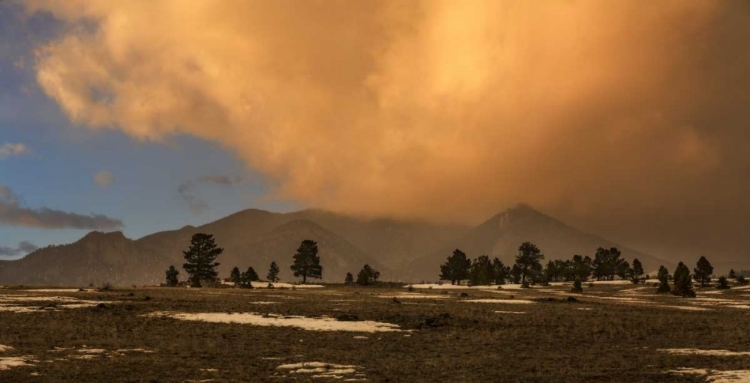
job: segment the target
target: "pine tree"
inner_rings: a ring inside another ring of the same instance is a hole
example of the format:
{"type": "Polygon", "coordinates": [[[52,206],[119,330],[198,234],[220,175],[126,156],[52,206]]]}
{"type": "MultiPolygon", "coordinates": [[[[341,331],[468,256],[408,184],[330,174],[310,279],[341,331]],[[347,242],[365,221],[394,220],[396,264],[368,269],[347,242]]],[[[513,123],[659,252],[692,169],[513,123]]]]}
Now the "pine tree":
{"type": "Polygon", "coordinates": [[[721,276],[718,281],[717,289],[730,289],[730,287],[728,283],[728,279],[724,276],[721,276]]]}
{"type": "Polygon", "coordinates": [[[239,285],[241,281],[241,274],[238,267],[234,266],[230,273],[230,281],[234,283],[235,285],[236,286],[240,286],[239,285]]]}
{"type": "Polygon", "coordinates": [[[685,297],[695,297],[695,292],[692,285],[692,279],[689,268],[680,261],[674,274],[674,289],[673,293],[680,296],[685,297]]]}
{"type": "Polygon", "coordinates": [[[310,240],[303,240],[294,257],[294,262],[291,268],[295,277],[302,277],[303,279],[302,284],[306,283],[308,277],[318,279],[322,278],[322,272],[323,268],[320,264],[320,259],[318,255],[318,251],[317,242],[310,240]]]}
{"type": "Polygon", "coordinates": [[[471,262],[467,257],[465,253],[458,249],[455,249],[453,253],[441,267],[441,273],[439,278],[442,280],[450,280],[453,285],[457,284],[460,285],[461,280],[468,279],[470,272],[471,262]]]}
{"type": "Polygon", "coordinates": [[[701,256],[697,263],[696,267],[694,270],[694,277],[695,281],[700,283],[702,287],[708,286],[711,280],[711,276],[713,273],[714,268],[707,259],[703,256],[701,256]]]}
{"type": "Polygon", "coordinates": [[[218,276],[217,268],[220,264],[215,262],[217,256],[223,253],[223,248],[219,248],[215,242],[212,234],[196,233],[191,237],[191,246],[187,251],[183,251],[183,255],[187,262],[183,266],[189,277],[189,281],[192,287],[201,287],[201,281],[215,282],[218,276]]]}
{"type": "Polygon", "coordinates": [[[504,265],[498,258],[494,258],[492,264],[494,277],[494,281],[496,285],[502,285],[506,283],[506,280],[510,278],[510,267],[504,265]]]}
{"type": "Polygon", "coordinates": [[[472,262],[470,270],[470,277],[469,277],[471,285],[490,285],[495,278],[493,264],[490,260],[489,256],[483,255],[478,257],[472,262]]]}
{"type": "Polygon", "coordinates": [[[659,268],[657,277],[659,281],[659,285],[656,293],[670,293],[671,289],[668,283],[669,279],[669,272],[663,265],[659,268]]]}
{"type": "Polygon", "coordinates": [[[353,276],[351,272],[347,272],[346,275],[345,280],[345,284],[350,284],[354,282],[353,276]]]}
{"type": "Polygon", "coordinates": [[[376,273],[379,277],[379,273],[375,270],[367,263],[358,274],[357,279],[357,284],[364,285],[362,286],[368,285],[376,281],[376,273]]]}
{"type": "Polygon", "coordinates": [[[734,269],[731,269],[728,275],[728,277],[732,279],[736,279],[737,277],[736,273],[734,269]]]}
{"type": "Polygon", "coordinates": [[[591,274],[592,266],[592,259],[588,256],[584,257],[580,255],[574,255],[571,261],[572,275],[574,280],[576,277],[582,281],[587,281],[591,274]]]}
{"type": "Polygon", "coordinates": [[[576,278],[573,285],[571,292],[576,293],[581,293],[583,292],[581,280],[578,278],[576,278]]]}
{"type": "Polygon", "coordinates": [[[166,271],[166,285],[172,287],[177,286],[179,282],[178,280],[179,272],[172,264],[166,271]]]}
{"type": "Polygon", "coordinates": [[[643,267],[640,261],[636,258],[633,262],[632,268],[630,272],[631,273],[632,281],[634,284],[638,284],[640,281],[641,275],[645,274],[644,273],[643,267]]]}
{"type": "Polygon", "coordinates": [[[258,275],[252,267],[248,267],[247,271],[240,273],[239,286],[243,288],[253,288],[252,282],[259,280],[258,275]]]}
{"type": "Polygon", "coordinates": [[[516,257],[516,263],[520,271],[522,285],[526,285],[526,278],[532,275],[536,272],[540,272],[542,268],[541,263],[544,257],[539,248],[531,242],[523,242],[518,250],[518,254],[516,257]]]}
{"type": "Polygon", "coordinates": [[[260,281],[259,275],[257,273],[254,269],[253,267],[249,267],[246,272],[246,277],[249,281],[253,282],[260,281]]]}
{"type": "Polygon", "coordinates": [[[742,274],[741,274],[736,278],[736,282],[741,285],[745,285],[748,283],[744,275],[742,274]]]}
{"type": "Polygon", "coordinates": [[[279,280],[278,276],[280,272],[280,269],[275,261],[271,261],[273,262],[270,264],[267,276],[267,280],[271,283],[275,283],[279,280]]]}

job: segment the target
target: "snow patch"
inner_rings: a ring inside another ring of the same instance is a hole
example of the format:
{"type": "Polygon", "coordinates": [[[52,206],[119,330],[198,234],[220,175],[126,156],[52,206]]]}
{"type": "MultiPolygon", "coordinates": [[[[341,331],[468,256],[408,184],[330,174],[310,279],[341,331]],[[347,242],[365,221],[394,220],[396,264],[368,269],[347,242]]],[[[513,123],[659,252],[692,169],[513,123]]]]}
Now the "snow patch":
{"type": "Polygon", "coordinates": [[[706,377],[709,382],[718,383],[723,383],[746,382],[750,381],[750,370],[727,370],[723,371],[719,370],[714,370],[691,368],[677,368],[679,369],[666,371],[668,372],[666,373],[677,374],[702,375],[706,377]]]}
{"type": "Polygon", "coordinates": [[[12,368],[21,367],[31,367],[36,366],[29,362],[39,362],[31,356],[22,356],[20,357],[0,357],[0,371],[8,370],[12,368]]]}
{"type": "Polygon", "coordinates": [[[534,304],[535,302],[530,300],[516,299],[471,299],[467,300],[461,300],[461,302],[474,303],[492,303],[513,304],[534,304]]]}
{"type": "Polygon", "coordinates": [[[4,352],[9,351],[14,349],[13,347],[5,345],[0,344],[0,352],[4,352]]]}
{"type": "Polygon", "coordinates": [[[366,380],[364,373],[360,373],[361,367],[353,365],[343,365],[319,362],[307,362],[303,363],[299,363],[280,365],[275,369],[282,374],[289,374],[284,377],[291,377],[295,375],[307,375],[312,379],[341,379],[348,378],[344,381],[353,381],[366,380]]]}
{"type": "Polygon", "coordinates": [[[417,293],[398,293],[400,294],[388,295],[379,295],[378,298],[386,298],[390,299],[394,298],[401,299],[447,299],[451,297],[447,295],[432,295],[417,293]]]}
{"type": "Polygon", "coordinates": [[[293,327],[313,331],[341,331],[374,333],[379,332],[398,332],[402,331],[398,325],[372,321],[340,321],[329,317],[311,318],[300,316],[284,316],[273,314],[243,313],[188,313],[166,312],[154,312],[145,316],[154,317],[167,317],[180,320],[209,322],[210,323],[227,323],[246,324],[260,326],[293,327]]]}
{"type": "Polygon", "coordinates": [[[526,312],[514,311],[494,311],[495,313],[504,314],[527,314],[526,312]]]}
{"type": "Polygon", "coordinates": [[[672,348],[670,349],[658,349],[657,351],[668,353],[674,355],[690,355],[713,356],[750,356],[750,352],[737,352],[726,350],[716,349],[718,350],[704,350],[692,348],[672,348]]]}

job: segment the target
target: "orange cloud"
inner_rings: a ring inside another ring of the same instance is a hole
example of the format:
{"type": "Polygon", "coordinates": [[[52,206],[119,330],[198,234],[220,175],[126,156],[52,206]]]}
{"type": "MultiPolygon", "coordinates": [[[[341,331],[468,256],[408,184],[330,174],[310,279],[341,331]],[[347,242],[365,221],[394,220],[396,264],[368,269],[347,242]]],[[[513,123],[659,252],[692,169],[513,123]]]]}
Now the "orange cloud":
{"type": "Polygon", "coordinates": [[[748,10],[745,3],[668,0],[648,3],[585,1],[371,1],[262,1],[228,2],[163,0],[148,2],[71,0],[67,1],[26,0],[28,11],[48,11],[73,26],[62,37],[38,50],[36,66],[38,82],[76,123],[92,129],[117,128],[138,139],[161,140],[179,132],[222,143],[255,169],[269,175],[277,185],[273,195],[310,205],[370,215],[385,215],[474,222],[519,200],[592,226],[624,233],[628,227],[612,225],[609,219],[616,212],[626,224],[649,217],[652,209],[673,211],[688,205],[705,203],[705,191],[723,169],[735,175],[727,148],[737,143],[738,126],[747,121],[747,73],[748,10]],[[722,138],[712,133],[723,128],[722,138]]]}

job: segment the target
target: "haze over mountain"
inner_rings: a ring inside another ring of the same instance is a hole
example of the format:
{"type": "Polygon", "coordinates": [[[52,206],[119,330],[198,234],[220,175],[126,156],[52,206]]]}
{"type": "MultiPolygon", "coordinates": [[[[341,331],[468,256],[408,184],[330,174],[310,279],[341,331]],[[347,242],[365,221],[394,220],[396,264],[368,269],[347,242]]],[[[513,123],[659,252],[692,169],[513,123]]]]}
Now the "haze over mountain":
{"type": "Polygon", "coordinates": [[[220,277],[227,277],[231,267],[237,266],[243,270],[252,265],[263,279],[271,260],[280,264],[282,280],[294,280],[289,268],[294,252],[304,238],[315,240],[319,245],[324,281],[341,282],[347,272],[356,273],[366,262],[382,272],[382,280],[401,281],[437,280],[439,265],[457,247],[473,258],[484,254],[498,257],[508,264],[512,263],[518,246],[525,241],[532,241],[542,249],[548,259],[566,259],[575,254],[593,255],[597,247],[619,247],[628,261],[638,257],[648,273],[662,264],[672,269],[674,262],[661,260],[647,254],[621,246],[598,236],[577,230],[524,204],[519,204],[472,228],[458,225],[438,225],[421,222],[390,219],[366,219],[319,210],[306,210],[283,214],[254,209],[245,210],[199,227],[186,226],[178,230],[158,232],[136,240],[127,239],[121,232],[104,233],[92,232],[73,244],[42,248],[19,260],[0,262],[0,284],[51,285],[80,285],[110,283],[117,285],[159,284],[164,280],[164,270],[171,264],[181,269],[183,262],[182,251],[187,249],[192,235],[198,232],[214,234],[217,243],[226,250],[219,258],[220,277]]]}

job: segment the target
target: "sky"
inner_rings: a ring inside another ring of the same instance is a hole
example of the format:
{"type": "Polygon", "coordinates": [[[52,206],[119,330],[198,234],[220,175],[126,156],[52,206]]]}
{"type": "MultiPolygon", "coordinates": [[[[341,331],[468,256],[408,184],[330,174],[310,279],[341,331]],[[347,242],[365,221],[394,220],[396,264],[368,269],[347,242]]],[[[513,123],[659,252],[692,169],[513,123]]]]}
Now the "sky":
{"type": "Polygon", "coordinates": [[[316,207],[352,214],[475,224],[521,201],[572,225],[653,254],[667,257],[708,255],[726,259],[748,259],[750,212],[749,195],[750,141],[750,4],[746,1],[603,1],[596,0],[494,1],[217,1],[7,0],[0,3],[0,213],[0,246],[20,254],[23,240],[38,246],[73,240],[90,229],[122,229],[129,237],[208,221],[250,206],[279,211],[316,207]]]}

